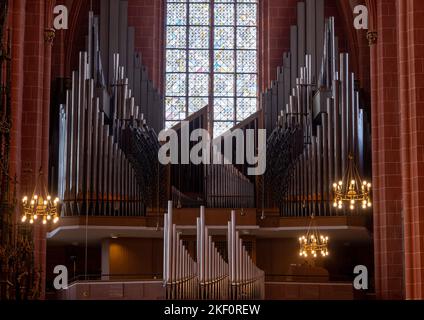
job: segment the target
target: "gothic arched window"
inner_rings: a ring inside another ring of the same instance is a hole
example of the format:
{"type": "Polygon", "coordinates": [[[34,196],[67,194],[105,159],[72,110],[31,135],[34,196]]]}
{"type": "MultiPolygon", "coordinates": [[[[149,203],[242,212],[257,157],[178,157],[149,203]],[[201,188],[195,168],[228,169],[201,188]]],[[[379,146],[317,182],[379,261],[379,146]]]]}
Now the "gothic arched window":
{"type": "Polygon", "coordinates": [[[167,0],[166,11],[166,38],[165,42],[166,60],[165,86],[166,120],[167,129],[208,104],[213,106],[214,135],[218,136],[249,116],[257,110],[258,98],[257,49],[258,45],[257,34],[257,0],[167,0]]]}

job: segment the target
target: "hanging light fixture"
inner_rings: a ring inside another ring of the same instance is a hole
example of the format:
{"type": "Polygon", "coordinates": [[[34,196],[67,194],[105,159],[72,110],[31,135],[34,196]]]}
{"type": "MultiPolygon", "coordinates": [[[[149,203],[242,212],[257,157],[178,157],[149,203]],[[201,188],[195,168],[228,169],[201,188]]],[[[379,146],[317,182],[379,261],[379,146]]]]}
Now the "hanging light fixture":
{"type": "Polygon", "coordinates": [[[306,235],[299,237],[300,251],[299,253],[300,257],[308,258],[309,257],[317,259],[320,256],[325,258],[325,257],[329,256],[329,252],[328,247],[329,237],[323,235],[319,233],[317,228],[315,224],[314,215],[312,215],[310,224],[307,231],[306,235]]]}
{"type": "Polygon", "coordinates": [[[350,210],[354,211],[359,204],[363,210],[368,209],[372,207],[371,196],[371,183],[361,179],[359,172],[355,164],[353,156],[349,156],[349,160],[347,169],[345,174],[342,180],[333,184],[334,196],[334,200],[333,207],[340,210],[344,209],[346,204],[348,205],[350,210]]]}
{"type": "Polygon", "coordinates": [[[23,215],[21,220],[23,224],[24,223],[29,222],[31,225],[37,221],[41,221],[44,226],[48,222],[53,222],[55,225],[59,220],[58,210],[59,204],[59,198],[54,199],[48,194],[47,189],[43,181],[43,174],[40,168],[39,174],[34,191],[31,198],[24,196],[22,200],[23,206],[23,215]]]}

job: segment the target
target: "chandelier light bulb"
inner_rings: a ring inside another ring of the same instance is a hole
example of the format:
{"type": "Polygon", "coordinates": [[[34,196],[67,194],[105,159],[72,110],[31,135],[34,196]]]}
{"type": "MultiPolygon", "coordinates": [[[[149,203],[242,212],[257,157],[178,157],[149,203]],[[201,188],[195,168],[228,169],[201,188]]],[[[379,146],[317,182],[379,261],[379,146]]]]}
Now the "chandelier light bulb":
{"type": "Polygon", "coordinates": [[[40,169],[39,175],[34,191],[30,197],[25,195],[23,198],[23,213],[21,221],[24,223],[29,220],[29,223],[32,224],[39,220],[45,226],[49,221],[53,220],[56,222],[60,219],[58,218],[59,202],[59,198],[56,197],[54,201],[52,196],[47,192],[47,188],[44,184],[44,180],[42,177],[43,174],[41,168],[40,169]]]}
{"type": "Polygon", "coordinates": [[[28,221],[31,224],[40,219],[44,226],[48,222],[54,220],[56,224],[59,219],[57,213],[59,201],[59,198],[55,198],[54,202],[52,202],[52,198],[49,194],[43,201],[43,196],[34,194],[31,198],[31,202],[28,202],[28,196],[24,196],[22,200],[23,204],[23,215],[20,222],[24,223],[28,221]]]}
{"type": "Polygon", "coordinates": [[[334,189],[334,208],[338,208],[339,210],[343,210],[344,208],[348,210],[353,211],[358,207],[364,210],[371,207],[370,195],[371,189],[371,183],[368,181],[361,178],[355,162],[353,156],[350,156],[348,164],[342,180],[338,182],[339,187],[334,189]]]}
{"type": "Polygon", "coordinates": [[[325,257],[328,250],[328,237],[320,233],[315,225],[315,221],[312,215],[310,224],[307,233],[304,235],[299,237],[299,241],[300,247],[299,252],[299,256],[306,259],[309,257],[313,259],[320,257],[325,257]]]}

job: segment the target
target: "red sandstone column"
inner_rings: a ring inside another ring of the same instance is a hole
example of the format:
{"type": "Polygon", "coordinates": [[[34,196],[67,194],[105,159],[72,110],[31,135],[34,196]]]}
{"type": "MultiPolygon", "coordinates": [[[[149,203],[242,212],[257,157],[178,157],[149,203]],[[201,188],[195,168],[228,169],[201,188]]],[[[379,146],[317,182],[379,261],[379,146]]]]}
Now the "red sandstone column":
{"type": "Polygon", "coordinates": [[[404,222],[405,262],[405,282],[407,299],[424,299],[424,222],[423,218],[424,214],[424,48],[424,26],[422,18],[424,13],[424,2],[416,0],[397,1],[399,34],[399,84],[401,123],[401,146],[402,164],[401,168],[402,176],[404,222]]]}
{"type": "MultiPolygon", "coordinates": [[[[54,39],[54,35],[52,27],[52,23],[53,7],[55,0],[44,1],[44,13],[45,11],[44,20],[44,50],[43,81],[42,86],[43,90],[42,117],[42,132],[41,149],[42,147],[41,163],[44,173],[44,182],[47,187],[49,174],[48,170],[49,166],[49,147],[50,111],[51,81],[51,66],[52,46],[54,39]]],[[[43,299],[45,294],[46,278],[46,251],[47,247],[46,238],[47,227],[42,225],[39,229],[40,252],[39,257],[42,268],[41,278],[42,288],[42,297],[43,299]]]]}
{"type": "MultiPolygon", "coordinates": [[[[46,84],[44,75],[45,45],[45,1],[35,0],[27,0],[25,11],[30,13],[26,15],[25,34],[24,65],[24,71],[23,78],[24,86],[22,124],[22,155],[23,192],[30,193],[34,188],[38,174],[39,168],[42,166],[47,177],[48,164],[45,154],[45,130],[43,127],[45,112],[50,106],[46,105],[44,87],[46,84]]],[[[40,292],[40,298],[43,299],[45,292],[45,276],[46,230],[44,226],[38,224],[34,224],[34,250],[35,270],[41,273],[40,292]]]]}
{"type": "Polygon", "coordinates": [[[397,63],[398,59],[397,48],[396,0],[379,0],[374,2],[372,6],[376,10],[374,23],[378,38],[377,43],[371,46],[371,75],[372,97],[373,176],[374,194],[374,232],[375,254],[375,271],[376,291],[378,299],[400,299],[404,297],[403,268],[402,196],[400,154],[400,136],[398,84],[398,72],[397,63]]]}
{"type": "Polygon", "coordinates": [[[25,26],[25,0],[18,0],[10,2],[9,13],[9,24],[11,30],[12,44],[12,64],[11,68],[12,76],[11,86],[12,116],[11,142],[10,151],[10,174],[12,178],[16,176],[18,183],[16,186],[18,198],[19,199],[21,184],[21,140],[22,108],[23,86],[24,62],[24,48],[25,26]]]}

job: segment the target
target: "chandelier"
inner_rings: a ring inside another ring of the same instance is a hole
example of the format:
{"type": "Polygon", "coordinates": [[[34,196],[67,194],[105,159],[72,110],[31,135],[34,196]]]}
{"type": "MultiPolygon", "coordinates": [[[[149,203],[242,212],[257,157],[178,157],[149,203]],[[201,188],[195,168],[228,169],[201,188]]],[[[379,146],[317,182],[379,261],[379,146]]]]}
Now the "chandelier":
{"type": "Polygon", "coordinates": [[[43,174],[40,168],[39,174],[34,191],[32,194],[31,198],[24,196],[22,200],[23,206],[23,215],[21,219],[22,223],[28,222],[32,224],[37,221],[41,221],[44,225],[51,221],[55,224],[59,221],[58,209],[59,203],[59,198],[53,199],[48,193],[43,181],[43,174]]]}
{"type": "Polygon", "coordinates": [[[314,215],[312,215],[310,224],[307,231],[306,235],[299,237],[300,251],[299,253],[300,257],[309,258],[307,257],[318,258],[318,256],[325,257],[329,256],[329,252],[328,247],[329,237],[323,235],[319,233],[315,225],[314,215]]]}
{"type": "Polygon", "coordinates": [[[357,168],[354,162],[353,156],[349,156],[349,160],[347,169],[342,181],[333,184],[334,196],[334,201],[333,206],[337,209],[342,210],[346,204],[348,205],[350,210],[353,211],[357,208],[358,204],[360,205],[363,210],[365,210],[372,207],[371,196],[371,183],[362,180],[360,176],[357,168]]]}

